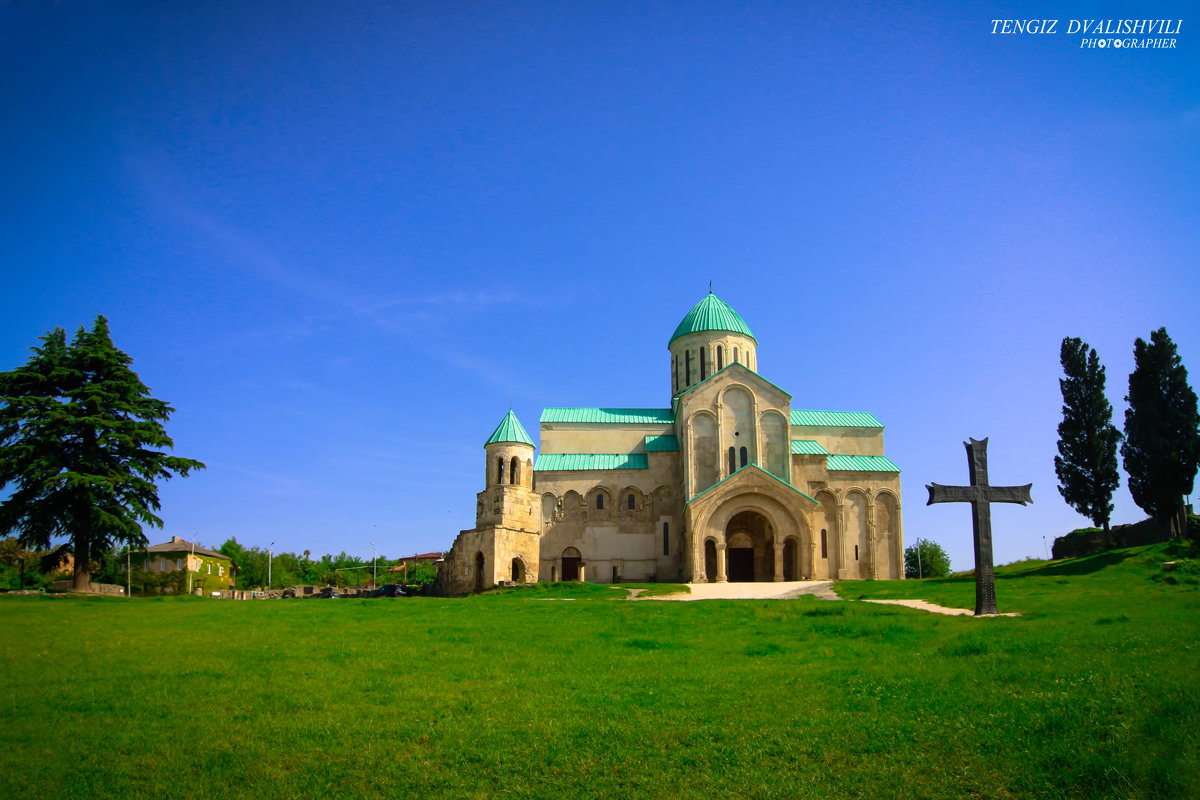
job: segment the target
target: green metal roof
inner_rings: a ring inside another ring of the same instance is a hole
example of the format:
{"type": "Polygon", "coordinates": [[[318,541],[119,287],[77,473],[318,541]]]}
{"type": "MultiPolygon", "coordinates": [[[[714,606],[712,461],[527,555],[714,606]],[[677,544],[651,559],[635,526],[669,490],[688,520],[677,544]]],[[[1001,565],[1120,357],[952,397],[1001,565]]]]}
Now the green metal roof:
{"type": "Polygon", "coordinates": [[[677,437],[673,435],[650,435],[645,437],[645,447],[647,452],[675,452],[679,451],[679,443],[677,437]]]}
{"type": "Polygon", "coordinates": [[[510,409],[492,434],[484,444],[486,446],[497,443],[523,443],[533,447],[534,443],[511,409],[510,409]]]}
{"type": "Polygon", "coordinates": [[[833,471],[886,472],[900,473],[900,469],[889,458],[882,456],[854,455],[842,455],[830,454],[827,460],[827,469],[833,471]]]}
{"type": "Polygon", "coordinates": [[[791,455],[828,455],[828,451],[820,444],[814,440],[791,440],[791,455]]]}
{"type": "Polygon", "coordinates": [[[540,419],[541,423],[640,424],[673,424],[674,415],[671,409],[649,408],[594,408],[552,407],[543,409],[540,419]]]}
{"type": "Polygon", "coordinates": [[[790,413],[790,421],[792,426],[847,427],[872,428],[884,428],[883,424],[872,414],[865,412],[822,411],[793,409],[790,413]]]}
{"type": "Polygon", "coordinates": [[[534,466],[534,471],[582,471],[648,469],[648,457],[645,453],[629,454],[576,454],[544,453],[537,456],[534,466]]]}
{"type": "Polygon", "coordinates": [[[747,325],[740,315],[727,304],[711,292],[693,307],[683,319],[670,339],[671,342],[680,337],[691,333],[705,331],[727,331],[742,334],[757,342],[747,325]]]}

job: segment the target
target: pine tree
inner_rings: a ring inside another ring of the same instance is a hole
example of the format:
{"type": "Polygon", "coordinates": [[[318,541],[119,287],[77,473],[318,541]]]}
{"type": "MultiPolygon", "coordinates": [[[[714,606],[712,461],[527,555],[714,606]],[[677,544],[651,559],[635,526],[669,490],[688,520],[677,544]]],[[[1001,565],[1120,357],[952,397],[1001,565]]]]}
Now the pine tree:
{"type": "Polygon", "coordinates": [[[1100,364],[1096,351],[1078,338],[1067,337],[1061,342],[1060,359],[1066,377],[1059,380],[1063,401],[1063,418],[1058,427],[1058,455],[1054,460],[1059,492],[1070,506],[1104,530],[1106,539],[1109,533],[1113,494],[1119,484],[1117,455],[1121,434],[1112,423],[1112,408],[1106,396],[1105,368],[1100,364]]]}
{"type": "Polygon", "coordinates": [[[1187,383],[1187,372],[1165,327],[1151,333],[1151,343],[1136,339],[1134,352],[1135,367],[1129,378],[1128,408],[1125,415],[1125,439],[1121,452],[1131,494],[1140,507],[1167,527],[1173,536],[1181,536],[1187,530],[1183,497],[1191,492],[1200,459],[1200,414],[1197,407],[1197,395],[1187,383]]]}
{"type": "Polygon", "coordinates": [[[89,583],[89,563],[119,542],[137,548],[147,543],[141,525],[162,526],[156,482],[204,468],[201,462],[162,453],[174,445],[162,426],[174,409],[153,396],[131,368],[132,359],[113,345],[105,318],[99,315],[90,331],[81,327],[69,345],[60,327],[45,334],[28,362],[12,371],[0,373],[0,491],[11,485],[11,493],[0,505],[0,534],[15,532],[22,546],[40,550],[50,549],[52,539],[66,539],[74,557],[74,589],[87,590],[89,583]]]}

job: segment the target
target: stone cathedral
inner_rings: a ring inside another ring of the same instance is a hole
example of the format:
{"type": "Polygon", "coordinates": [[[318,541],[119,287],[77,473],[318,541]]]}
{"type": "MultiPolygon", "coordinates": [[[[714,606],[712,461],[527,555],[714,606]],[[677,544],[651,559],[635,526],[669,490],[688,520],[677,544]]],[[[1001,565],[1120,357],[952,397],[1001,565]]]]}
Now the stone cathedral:
{"type": "Polygon", "coordinates": [[[669,339],[671,399],[670,408],[546,407],[540,418],[540,453],[511,409],[484,444],[487,480],[477,499],[476,528],[460,532],[438,572],[443,593],[460,595],[510,582],[563,581],[784,581],[810,579],[903,578],[900,470],[884,453],[883,426],[871,413],[795,409],[790,394],[758,373],[758,342],[741,316],[711,291],[686,314],[669,339]]]}

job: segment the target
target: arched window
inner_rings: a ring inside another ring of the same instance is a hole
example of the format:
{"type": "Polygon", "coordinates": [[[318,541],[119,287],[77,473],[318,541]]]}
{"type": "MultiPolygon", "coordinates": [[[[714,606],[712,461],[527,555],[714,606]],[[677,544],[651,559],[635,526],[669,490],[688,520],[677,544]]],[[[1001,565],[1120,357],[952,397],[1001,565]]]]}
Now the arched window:
{"type": "Polygon", "coordinates": [[[504,476],[505,466],[503,457],[499,457],[497,460],[497,484],[502,485],[504,482],[504,476]]]}
{"type": "Polygon", "coordinates": [[[717,362],[717,371],[723,369],[724,365],[724,355],[723,346],[718,345],[716,350],[717,362]]]}
{"type": "Polygon", "coordinates": [[[858,561],[859,559],[859,545],[855,544],[855,560],[858,561]]]}
{"type": "Polygon", "coordinates": [[[735,363],[738,362],[739,357],[738,354],[738,348],[735,346],[733,349],[733,360],[735,363]]]}
{"type": "Polygon", "coordinates": [[[628,510],[635,510],[635,497],[631,492],[628,496],[627,501],[628,510]]]}
{"type": "Polygon", "coordinates": [[[604,506],[604,496],[601,492],[596,495],[596,510],[603,510],[604,506]]]}
{"type": "Polygon", "coordinates": [[[685,388],[691,386],[690,373],[691,366],[690,363],[690,351],[685,351],[685,388]]]}
{"type": "Polygon", "coordinates": [[[673,393],[678,393],[678,362],[677,355],[672,354],[672,389],[673,393]]]}
{"type": "Polygon", "coordinates": [[[730,446],[728,449],[728,457],[729,475],[737,470],[736,462],[736,455],[734,446],[730,446]]]}
{"type": "Polygon", "coordinates": [[[827,530],[822,528],[820,537],[821,553],[821,558],[828,558],[827,547],[827,530]]]}
{"type": "Polygon", "coordinates": [[[748,449],[744,446],[740,448],[740,466],[745,467],[748,462],[748,449]]]}
{"type": "Polygon", "coordinates": [[[520,479],[519,470],[519,459],[515,456],[511,457],[510,470],[510,484],[518,484],[520,479]]]}
{"type": "Polygon", "coordinates": [[[702,347],[699,352],[700,370],[700,380],[703,381],[707,376],[706,352],[706,348],[702,347]]]}
{"type": "Polygon", "coordinates": [[[669,542],[669,523],[664,522],[662,527],[663,529],[663,555],[668,557],[670,553],[669,542]]]}

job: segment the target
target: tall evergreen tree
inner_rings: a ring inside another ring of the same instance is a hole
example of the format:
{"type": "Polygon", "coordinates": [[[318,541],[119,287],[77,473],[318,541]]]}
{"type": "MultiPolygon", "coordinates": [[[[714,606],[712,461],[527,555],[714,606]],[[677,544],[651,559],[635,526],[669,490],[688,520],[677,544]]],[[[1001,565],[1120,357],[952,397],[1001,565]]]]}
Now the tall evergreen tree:
{"type": "Polygon", "coordinates": [[[60,327],[45,334],[28,362],[12,371],[0,373],[0,491],[12,485],[10,496],[0,503],[0,534],[15,532],[23,547],[49,550],[52,540],[65,538],[74,557],[74,588],[85,591],[89,584],[89,563],[117,543],[138,547],[147,544],[141,525],[162,526],[156,482],[204,468],[203,463],[161,452],[174,445],[162,426],[174,409],[153,396],[131,368],[132,359],[113,344],[105,318],[98,315],[90,332],[81,327],[69,345],[60,327]]]}
{"type": "Polygon", "coordinates": [[[1165,327],[1152,333],[1149,345],[1138,337],[1134,348],[1135,367],[1129,378],[1128,408],[1125,415],[1125,441],[1121,448],[1124,467],[1129,477],[1129,488],[1134,500],[1142,509],[1168,527],[1173,536],[1181,536],[1187,530],[1183,497],[1191,492],[1200,459],[1200,413],[1197,406],[1197,395],[1187,382],[1187,372],[1165,327]]]}
{"type": "Polygon", "coordinates": [[[1079,338],[1067,337],[1061,343],[1060,358],[1065,376],[1060,382],[1063,418],[1059,426],[1058,456],[1054,460],[1059,492],[1070,506],[1108,534],[1113,507],[1112,496],[1120,482],[1117,457],[1121,434],[1112,423],[1112,408],[1107,398],[1105,369],[1100,363],[1096,351],[1079,338]]]}

